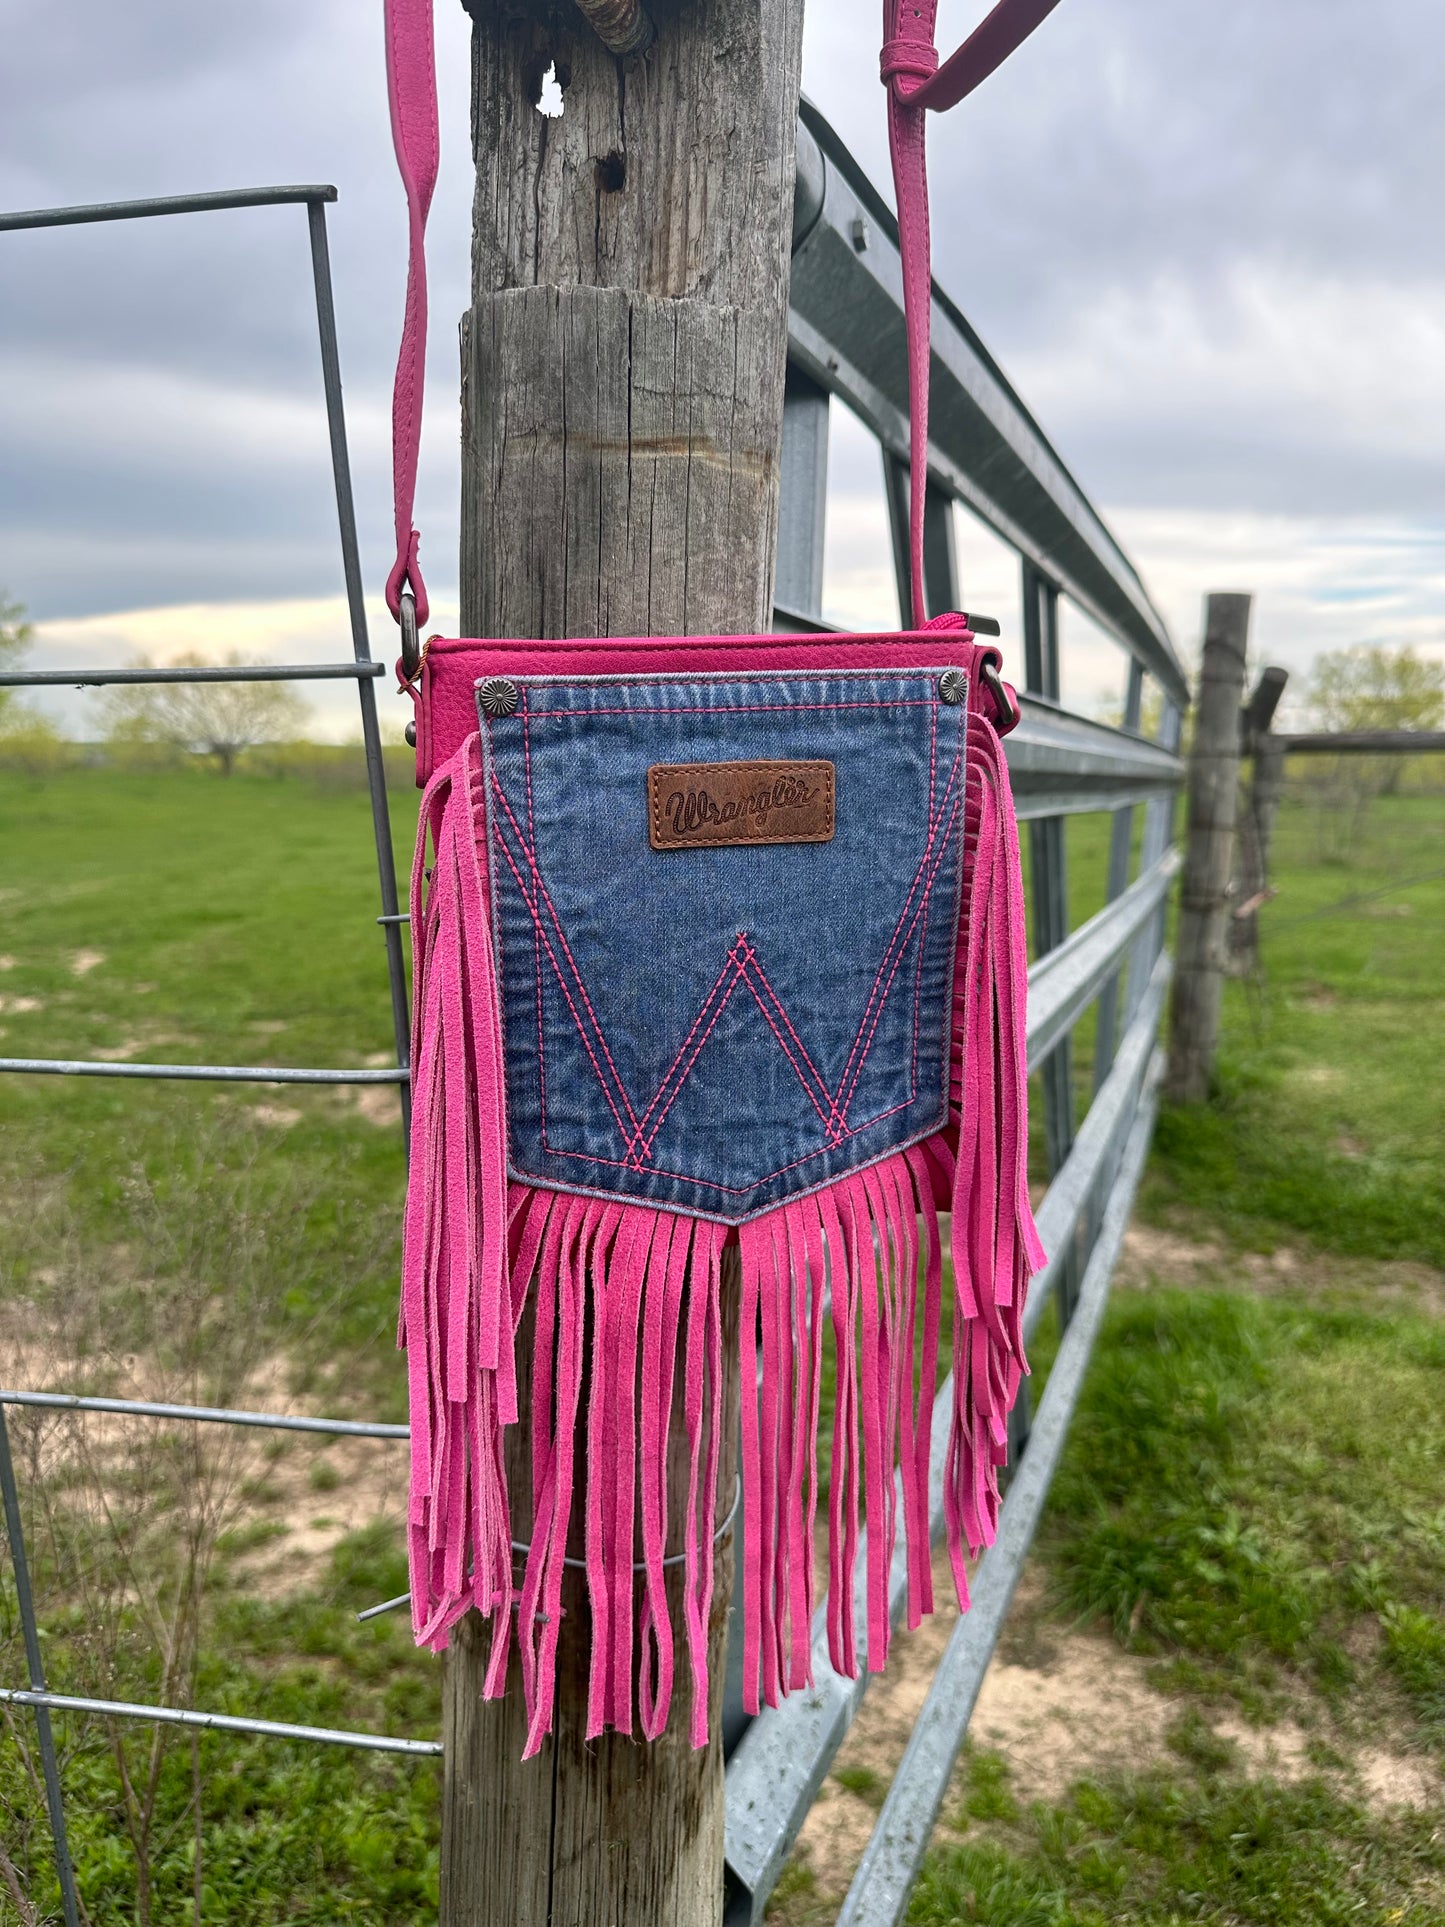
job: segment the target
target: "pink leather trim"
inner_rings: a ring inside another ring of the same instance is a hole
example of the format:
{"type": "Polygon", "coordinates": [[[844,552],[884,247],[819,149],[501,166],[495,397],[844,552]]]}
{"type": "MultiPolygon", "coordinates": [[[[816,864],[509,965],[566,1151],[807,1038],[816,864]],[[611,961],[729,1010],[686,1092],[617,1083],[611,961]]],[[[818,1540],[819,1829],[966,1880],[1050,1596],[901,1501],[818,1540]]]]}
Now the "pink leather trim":
{"type": "MultiPolygon", "coordinates": [[[[942,66],[934,44],[937,0],[884,0],[884,37],[879,70],[888,89],[890,146],[895,180],[907,320],[911,408],[910,448],[927,453],[930,305],[929,224],[923,115],[954,106],[991,74],[1051,12],[1059,0],[1002,0],[942,66]]],[[[393,399],[393,453],[396,556],[386,584],[387,605],[399,616],[401,592],[411,586],[419,625],[427,620],[428,600],[418,561],[419,538],[413,516],[424,385],[427,323],[426,223],[438,173],[439,143],[432,0],[384,0],[386,62],[393,143],[407,201],[409,253],[407,291],[393,399]]],[[[922,535],[927,458],[911,462],[911,568],[914,620],[923,612],[922,535]]]]}
{"type": "Polygon", "coordinates": [[[418,624],[428,620],[428,600],[417,560],[418,535],[412,523],[423,404],[427,324],[427,286],[424,244],[425,227],[439,167],[439,137],[435,71],[432,0],[385,0],[385,36],[389,102],[394,146],[407,201],[409,257],[404,319],[393,393],[393,463],[396,558],[386,584],[386,600],[394,616],[399,616],[401,590],[408,584],[414,591],[418,624]]]}
{"type": "Polygon", "coordinates": [[[838,669],[917,670],[921,664],[957,665],[972,673],[985,652],[996,662],[998,651],[976,650],[973,634],[955,623],[938,622],[924,630],[857,635],[819,634],[518,641],[432,638],[428,643],[417,690],[413,690],[417,724],[417,783],[422,788],[477,727],[475,684],[485,676],[700,674],[795,672],[826,674],[838,669]]]}
{"type": "Polygon", "coordinates": [[[884,0],[884,41],[879,70],[888,91],[889,144],[895,188],[904,297],[910,390],[910,554],[911,604],[915,623],[924,611],[923,537],[927,468],[930,362],[931,282],[930,220],[926,163],[925,110],[952,107],[993,72],[1057,4],[1059,0],[1002,0],[942,68],[934,45],[937,0],[884,0]]]}
{"type": "MultiPolygon", "coordinates": [[[[935,52],[931,73],[926,70],[922,85],[906,90],[910,103],[939,112],[957,105],[995,71],[1059,4],[1059,0],[1001,0],[950,58],[940,65],[935,52]]],[[[911,75],[920,69],[898,65],[892,71],[911,75]]],[[[931,3],[926,10],[930,20],[930,41],[934,7],[931,3]]],[[[909,11],[917,17],[919,10],[910,6],[909,11]]]]}

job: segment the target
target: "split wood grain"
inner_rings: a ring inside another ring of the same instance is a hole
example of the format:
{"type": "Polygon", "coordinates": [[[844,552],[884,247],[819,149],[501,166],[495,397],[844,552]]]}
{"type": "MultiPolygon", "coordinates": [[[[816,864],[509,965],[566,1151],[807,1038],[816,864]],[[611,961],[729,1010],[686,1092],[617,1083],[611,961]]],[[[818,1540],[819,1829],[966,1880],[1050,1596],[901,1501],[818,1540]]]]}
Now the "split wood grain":
{"type": "MultiPolygon", "coordinates": [[[[572,6],[473,0],[473,306],[462,322],[462,626],[468,636],[533,638],[757,632],[771,625],[803,0],[684,0],[648,7],[658,36],[641,59],[611,56],[572,6]],[[563,114],[548,118],[534,105],[549,67],[562,87],[563,114]]],[[[585,1743],[588,1630],[580,1574],[568,1571],[554,1734],[535,1761],[521,1763],[524,1718],[515,1666],[505,1702],[480,1701],[490,1630],[474,1616],[459,1627],[446,1669],[442,1927],[720,1927],[723,1902],[723,1775],[719,1734],[733,1546],[719,1543],[710,1636],[712,1744],[698,1754],[688,1746],[689,1686],[675,1567],[667,1579],[679,1644],[672,1719],[657,1744],[611,1735],[585,1743]]],[[[717,1499],[719,1519],[731,1508],[736,1479],[738,1273],[730,1255],[724,1278],[725,1413],[717,1499]]],[[[679,1518],[687,1473],[680,1449],[669,1466],[670,1518],[679,1518]]],[[[524,1489],[525,1410],[510,1455],[524,1489]]]]}

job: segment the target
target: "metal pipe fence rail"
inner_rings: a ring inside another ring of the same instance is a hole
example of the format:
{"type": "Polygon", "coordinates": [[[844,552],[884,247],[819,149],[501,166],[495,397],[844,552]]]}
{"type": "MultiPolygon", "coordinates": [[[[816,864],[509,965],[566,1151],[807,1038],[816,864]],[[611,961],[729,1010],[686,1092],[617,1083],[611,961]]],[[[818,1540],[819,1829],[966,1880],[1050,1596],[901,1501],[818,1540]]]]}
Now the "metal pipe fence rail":
{"type": "Polygon", "coordinates": [[[79,689],[123,685],[157,685],[191,683],[242,683],[255,681],[330,680],[377,678],[386,673],[384,664],[369,662],[350,663],[208,667],[159,667],[140,669],[113,669],[25,671],[0,671],[0,687],[72,686],[79,689]]]}
{"type": "MultiPolygon", "coordinates": [[[[354,681],[358,695],[372,819],[397,1068],[388,1070],[101,1063],[83,1060],[0,1059],[0,1071],[30,1074],[318,1084],[400,1084],[404,1143],[409,1123],[409,1005],[375,682],[386,670],[370,653],[347,443],[325,209],[337,194],[330,184],[239,189],[145,200],[0,214],[0,234],[248,208],[299,205],[306,211],[330,457],[353,659],[348,663],[5,672],[0,683],[11,687],[78,686],[268,681],[354,681]]],[[[52,1694],[47,1692],[4,1407],[6,1403],[51,1403],[130,1414],[404,1437],[406,1428],[364,1427],[312,1420],[302,1428],[281,1417],[14,1393],[0,1394],[0,1483],[29,1678],[28,1691],[0,1691],[0,1698],[34,1710],[48,1813],[66,1927],[79,1927],[80,1916],[50,1715],[52,1708],[321,1741],[406,1753],[435,1754],[436,1744],[275,1724],[52,1694]]]]}
{"type": "MultiPolygon", "coordinates": [[[[1064,1442],[1150,1138],[1158,1073],[1155,1040],[1171,971],[1162,943],[1168,893],[1178,862],[1171,839],[1186,681],[1166,630],[1130,562],[958,309],[935,287],[932,420],[925,532],[927,611],[909,612],[906,555],[908,415],[901,275],[892,215],[825,121],[805,102],[800,116],[788,379],[784,410],[775,628],[821,629],[830,397],[844,400],[879,442],[901,610],[919,617],[961,606],[953,508],[962,502],[1020,555],[1025,683],[1022,721],[1005,746],[1030,855],[1034,961],[1029,975],[1028,1066],[1042,1079],[1050,1183],[1036,1214],[1050,1262],[1032,1283],[1024,1320],[1026,1338],[1053,1305],[1065,1330],[1037,1415],[1022,1400],[1011,1433],[1010,1481],[996,1543],[977,1568],[972,1611],[958,1622],[840,1917],[854,1927],[899,1921],[1064,1442]],[[1060,703],[1059,597],[1071,598],[1119,645],[1128,675],[1120,729],[1073,714],[1060,703]],[[1069,928],[1065,818],[1112,813],[1105,906],[1076,929],[1069,928]],[[1090,1101],[1080,1102],[1070,1040],[1091,1007],[1098,1010],[1090,1101]],[[1140,734],[1146,681],[1161,697],[1158,737],[1140,734]]],[[[0,216],[0,232],[288,203],[306,207],[353,661],[209,669],[9,671],[0,680],[11,687],[149,682],[354,679],[360,699],[397,1063],[389,1069],[102,1062],[0,1057],[0,1072],[231,1083],[400,1085],[404,1139],[410,1098],[407,987],[376,702],[356,539],[323,211],[335,190],[303,185],[0,216]]],[[[30,1709],[36,1719],[48,1816],[67,1927],[80,1921],[51,1715],[92,1715],[430,1758],[440,1742],[302,1726],[48,1690],[5,1407],[99,1413],[147,1422],[216,1424],[403,1441],[406,1426],[20,1389],[0,1391],[0,1485],[26,1659],[27,1685],[0,1688],[0,1702],[30,1709]]],[[[838,1678],[826,1660],[826,1599],[814,1620],[814,1687],[748,1721],[734,1689],[725,1696],[727,1921],[757,1921],[870,1681],[838,1678]]],[[[940,1535],[949,1395],[945,1386],[935,1405],[930,1498],[933,1532],[940,1535]]],[[[901,1550],[889,1576],[894,1618],[902,1611],[907,1578],[901,1550]]],[[[369,1620],[405,1602],[390,1599],[359,1615],[369,1620]]]]}
{"type": "Polygon", "coordinates": [[[238,1068],[105,1065],[0,1059],[0,1070],[54,1071],[62,1074],[203,1077],[284,1082],[401,1082],[404,1137],[409,1123],[409,1007],[383,757],[374,683],[387,669],[371,657],[347,442],[325,208],[337,200],[337,189],[328,183],[269,186],[0,214],[0,234],[298,204],[306,213],[329,449],[353,658],[350,662],[131,669],[11,670],[0,674],[0,686],[29,687],[354,680],[357,688],[371,809],[398,1072],[377,1074],[277,1071],[264,1080],[238,1068]]]}
{"type": "MultiPolygon", "coordinates": [[[[899,1922],[1067,1433],[1151,1135],[1159,1067],[1154,1045],[1171,971],[1163,946],[1168,891],[1179,864],[1171,827],[1184,769],[1178,751],[1188,681],[1162,621],[1127,558],[961,313],[935,285],[925,538],[925,611],[911,611],[907,564],[908,402],[901,277],[894,217],[822,116],[805,102],[800,117],[777,579],[778,627],[821,627],[829,398],[844,400],[879,442],[900,612],[906,622],[961,607],[954,509],[961,502],[1019,553],[1025,678],[1022,721],[1004,745],[1029,852],[1035,961],[1029,973],[1028,1065],[1040,1077],[1050,1183],[1037,1215],[1050,1262],[1032,1284],[1024,1321],[1026,1338],[1053,1304],[1065,1333],[1041,1408],[1032,1420],[1022,1394],[1010,1433],[1010,1480],[996,1544],[979,1565],[972,1610],[959,1621],[840,1918],[857,1927],[899,1922]],[[1121,729],[1084,719],[1061,706],[1060,597],[1083,609],[1120,647],[1127,668],[1121,729]],[[1064,819],[1088,812],[1112,812],[1104,909],[1070,931],[1064,819]],[[1091,1100],[1080,1106],[1070,1040],[1089,1008],[1098,1007],[1091,1100]],[[1159,731],[1152,741],[1140,732],[1147,682],[1158,692],[1159,731]]],[[[870,1682],[840,1678],[827,1662],[827,1600],[814,1617],[813,1687],[748,1721],[734,1687],[725,1706],[727,1922],[757,1922],[870,1682]]],[[[934,1537],[942,1533],[942,1483],[949,1397],[945,1386],[935,1407],[930,1500],[934,1537]]],[[[906,1566],[900,1550],[889,1574],[894,1621],[906,1602],[906,1566]]]]}

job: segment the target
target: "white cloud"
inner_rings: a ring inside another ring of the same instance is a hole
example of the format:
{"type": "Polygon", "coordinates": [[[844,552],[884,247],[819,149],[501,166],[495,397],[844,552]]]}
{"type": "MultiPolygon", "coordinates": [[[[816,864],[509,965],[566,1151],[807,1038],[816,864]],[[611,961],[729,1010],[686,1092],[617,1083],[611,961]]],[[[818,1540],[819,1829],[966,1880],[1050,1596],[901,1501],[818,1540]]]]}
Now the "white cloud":
{"type": "MultiPolygon", "coordinates": [[[[1301,668],[1319,647],[1378,636],[1439,650],[1445,595],[1445,263],[1436,208],[1445,134],[1435,101],[1445,13],[1425,0],[1221,0],[1207,8],[1142,7],[1137,0],[1070,0],[978,96],[930,130],[938,268],[1133,557],[1187,650],[1207,588],[1253,588],[1258,656],[1301,668]]],[[[43,649],[76,664],[193,642],[276,657],[347,653],[302,216],[284,209],[0,239],[0,581],[44,616],[43,649]]],[[[0,204],[22,206],[275,180],[335,180],[342,194],[329,219],[365,581],[379,588],[391,557],[386,416],[404,270],[404,210],[389,148],[379,9],[327,0],[300,10],[275,0],[217,12],[171,0],[77,1],[15,13],[0,122],[0,204]]],[[[467,18],[455,4],[437,8],[444,169],[432,220],[433,366],[418,518],[441,600],[454,599],[457,481],[455,317],[466,300],[471,173],[467,135],[467,18]]],[[[828,546],[828,612],[860,626],[897,621],[876,454],[838,416],[828,546]]],[[[804,83],[881,186],[888,177],[874,7],[809,0],[804,83]]],[[[1017,562],[961,516],[964,599],[1017,627],[1017,562]]],[[[1066,619],[1065,697],[1117,701],[1119,657],[1072,613],[1066,619]]],[[[941,37],[962,37],[986,7],[944,8],[941,37]]],[[[325,695],[338,730],[350,690],[325,695]]]]}
{"type": "Polygon", "coordinates": [[[1445,508],[1438,452],[1445,429],[1445,281],[1348,283],[1342,276],[1263,259],[1237,262],[1218,286],[1205,292],[1176,275],[1101,291],[1075,308],[1065,337],[1015,352],[1010,370],[1033,407],[1065,444],[1092,448],[1114,498],[1144,500],[1162,478],[1172,500],[1217,505],[1223,498],[1256,506],[1341,509],[1354,505],[1423,507],[1422,487],[1445,508]],[[1174,458],[1138,460],[1146,440],[1174,458]]]}
{"type": "Polygon", "coordinates": [[[1187,660],[1196,660],[1204,594],[1209,590],[1246,589],[1256,596],[1249,654],[1254,669],[1273,662],[1292,671],[1288,704],[1298,714],[1314,658],[1324,650],[1366,643],[1410,644],[1429,656],[1445,661],[1445,526],[1363,517],[1308,517],[1194,510],[1121,508],[1113,518],[1122,539],[1144,565],[1153,591],[1187,660]]]}
{"type": "MultiPolygon", "coordinates": [[[[158,471],[172,475],[215,468],[250,469],[258,485],[289,463],[326,463],[326,417],[318,375],[315,398],[306,398],[274,385],[241,385],[187,371],[58,355],[38,344],[0,352],[0,428],[10,459],[23,461],[60,441],[84,452],[88,463],[102,462],[135,477],[158,471]]],[[[347,431],[353,457],[373,462],[390,446],[390,422],[377,397],[362,397],[347,410],[347,431]]]]}

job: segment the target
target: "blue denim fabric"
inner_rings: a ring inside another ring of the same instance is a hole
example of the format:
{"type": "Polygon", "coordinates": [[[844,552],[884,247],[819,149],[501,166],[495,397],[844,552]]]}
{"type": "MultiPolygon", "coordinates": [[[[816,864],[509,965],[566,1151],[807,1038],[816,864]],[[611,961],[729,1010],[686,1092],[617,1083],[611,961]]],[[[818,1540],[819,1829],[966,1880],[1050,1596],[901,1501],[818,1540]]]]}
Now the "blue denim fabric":
{"type": "Polygon", "coordinates": [[[624,1197],[737,1223],[937,1130],[945,1123],[954,955],[959,911],[966,706],[942,704],[936,690],[946,659],[929,672],[518,679],[520,704],[509,718],[479,716],[486,779],[488,844],[505,1039],[510,1172],[548,1188],[624,1197]],[[647,771],[653,764],[825,759],[835,765],[835,835],[826,842],[655,851],[648,838],[647,771]]]}

